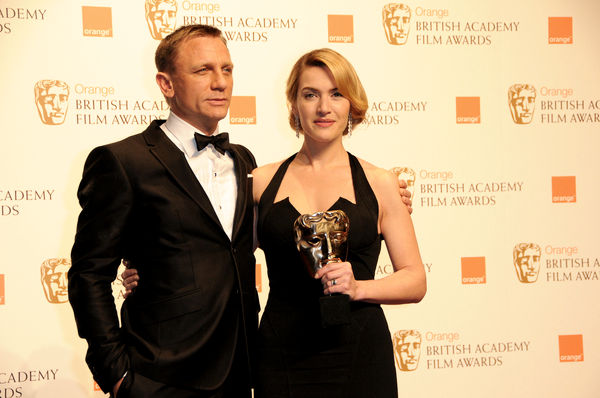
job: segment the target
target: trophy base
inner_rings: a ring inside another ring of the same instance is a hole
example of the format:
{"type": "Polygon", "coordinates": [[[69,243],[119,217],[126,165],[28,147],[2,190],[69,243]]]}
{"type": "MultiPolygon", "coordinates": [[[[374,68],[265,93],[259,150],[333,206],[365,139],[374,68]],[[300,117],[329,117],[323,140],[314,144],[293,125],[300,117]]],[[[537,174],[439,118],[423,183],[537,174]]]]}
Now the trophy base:
{"type": "Polygon", "coordinates": [[[327,327],[346,325],[350,323],[350,309],[349,296],[345,294],[333,294],[335,295],[324,296],[319,299],[320,305],[321,324],[323,328],[329,328],[327,327]]]}

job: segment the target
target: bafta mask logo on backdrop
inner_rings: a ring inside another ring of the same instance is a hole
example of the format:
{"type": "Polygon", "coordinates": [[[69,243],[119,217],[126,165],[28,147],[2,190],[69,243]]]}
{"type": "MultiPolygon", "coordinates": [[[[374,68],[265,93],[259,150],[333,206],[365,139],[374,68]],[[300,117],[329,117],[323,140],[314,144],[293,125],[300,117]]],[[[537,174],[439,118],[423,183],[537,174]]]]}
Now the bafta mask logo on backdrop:
{"type": "Polygon", "coordinates": [[[256,96],[232,96],[230,106],[229,112],[230,118],[230,124],[256,124],[256,96]]]}
{"type": "Polygon", "coordinates": [[[383,26],[388,43],[394,45],[402,45],[406,44],[410,30],[411,10],[407,5],[399,3],[391,3],[384,6],[382,12],[383,22],[383,26]]]}
{"type": "Polygon", "coordinates": [[[400,180],[405,180],[407,184],[407,189],[411,194],[414,199],[414,189],[416,177],[416,173],[413,169],[406,167],[395,167],[389,170],[400,180]]]}
{"type": "Polygon", "coordinates": [[[526,84],[513,84],[508,91],[508,103],[513,121],[517,124],[528,124],[532,121],[535,108],[536,90],[532,85],[526,84]]]}
{"type": "Polygon", "coordinates": [[[576,176],[552,176],[552,203],[575,203],[577,199],[576,190],[576,176]]]}
{"type": "Polygon", "coordinates": [[[82,18],[83,36],[98,37],[113,37],[112,20],[112,10],[110,7],[82,6],[82,18]]]}
{"type": "Polygon", "coordinates": [[[521,283],[532,283],[536,282],[539,274],[541,259],[541,250],[540,246],[534,243],[518,243],[513,250],[513,262],[518,278],[521,283]]]}
{"type": "Polygon", "coordinates": [[[64,82],[57,80],[40,80],[34,85],[35,102],[38,112],[40,118],[43,123],[49,125],[59,125],[63,123],[65,119],[68,107],[69,91],[69,86],[64,82]]]}
{"type": "Polygon", "coordinates": [[[548,17],[548,44],[573,44],[573,21],[572,17],[548,17]]]}
{"type": "Polygon", "coordinates": [[[485,257],[461,257],[461,262],[462,284],[486,284],[486,274],[485,257]]]}
{"type": "Polygon", "coordinates": [[[580,362],[584,361],[583,335],[579,334],[577,335],[559,335],[559,358],[560,362],[580,362]]]}
{"type": "Polygon", "coordinates": [[[48,303],[59,304],[68,302],[68,281],[67,276],[71,263],[69,259],[63,258],[52,258],[44,261],[41,266],[41,282],[48,303]]]}
{"type": "Polygon", "coordinates": [[[402,371],[413,371],[417,369],[420,357],[421,349],[421,333],[415,330],[399,330],[394,333],[393,338],[394,354],[397,366],[402,371]]]}
{"type": "Polygon", "coordinates": [[[456,124],[478,124],[481,122],[480,97],[456,97],[456,124]]]}
{"type": "Polygon", "coordinates": [[[176,29],[176,18],[178,6],[176,0],[145,0],[145,17],[151,36],[157,40],[161,40],[176,29]]]}

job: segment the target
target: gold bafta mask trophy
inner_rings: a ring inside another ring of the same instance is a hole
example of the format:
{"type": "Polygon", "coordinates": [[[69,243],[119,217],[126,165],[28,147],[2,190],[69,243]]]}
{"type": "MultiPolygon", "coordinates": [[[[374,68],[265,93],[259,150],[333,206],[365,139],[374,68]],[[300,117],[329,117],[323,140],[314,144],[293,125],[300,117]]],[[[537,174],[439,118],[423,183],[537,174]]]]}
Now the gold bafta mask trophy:
{"type": "MultiPolygon", "coordinates": [[[[345,261],[348,250],[347,238],[349,229],[349,220],[346,214],[339,210],[300,215],[294,223],[295,239],[297,247],[308,272],[313,277],[318,270],[328,263],[345,261]]],[[[344,294],[334,294],[320,297],[321,324],[325,327],[348,324],[350,320],[349,303],[349,296],[344,294]]]]}

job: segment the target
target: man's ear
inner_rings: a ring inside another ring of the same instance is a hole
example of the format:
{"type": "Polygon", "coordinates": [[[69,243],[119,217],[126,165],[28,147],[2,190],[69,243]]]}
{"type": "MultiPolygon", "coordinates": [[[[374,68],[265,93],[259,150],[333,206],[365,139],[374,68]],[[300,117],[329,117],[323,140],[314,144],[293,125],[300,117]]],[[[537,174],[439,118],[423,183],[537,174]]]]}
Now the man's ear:
{"type": "Polygon", "coordinates": [[[156,76],[156,81],[163,95],[167,98],[173,98],[175,94],[174,87],[171,78],[168,73],[162,72],[158,72],[156,76]]]}

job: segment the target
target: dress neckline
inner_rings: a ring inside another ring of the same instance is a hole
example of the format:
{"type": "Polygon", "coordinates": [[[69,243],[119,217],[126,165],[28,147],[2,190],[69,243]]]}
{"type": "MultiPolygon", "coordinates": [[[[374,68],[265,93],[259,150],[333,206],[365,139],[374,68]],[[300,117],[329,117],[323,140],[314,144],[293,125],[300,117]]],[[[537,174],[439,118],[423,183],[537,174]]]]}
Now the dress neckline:
{"type": "Polygon", "coordinates": [[[324,210],[319,210],[312,212],[305,213],[301,213],[291,202],[289,196],[278,201],[273,203],[273,206],[287,206],[294,210],[299,216],[303,214],[313,214],[317,212],[324,211],[322,212],[334,210],[342,203],[348,204],[352,206],[356,206],[357,204],[344,197],[340,196],[338,198],[328,209],[324,210]]]}
{"type": "Polygon", "coordinates": [[[350,168],[352,184],[356,203],[351,201],[343,196],[339,196],[337,200],[332,203],[326,210],[317,210],[313,212],[301,213],[293,204],[289,196],[288,196],[276,202],[274,202],[284,177],[290,164],[298,154],[297,152],[291,156],[282,163],[276,173],[271,182],[272,183],[277,179],[276,185],[274,188],[272,203],[273,206],[280,205],[287,205],[295,211],[298,215],[307,214],[313,214],[322,211],[329,211],[333,209],[342,202],[344,202],[353,206],[357,206],[358,202],[358,196],[356,188],[356,168],[352,159],[352,155],[346,151],[350,168]]]}

